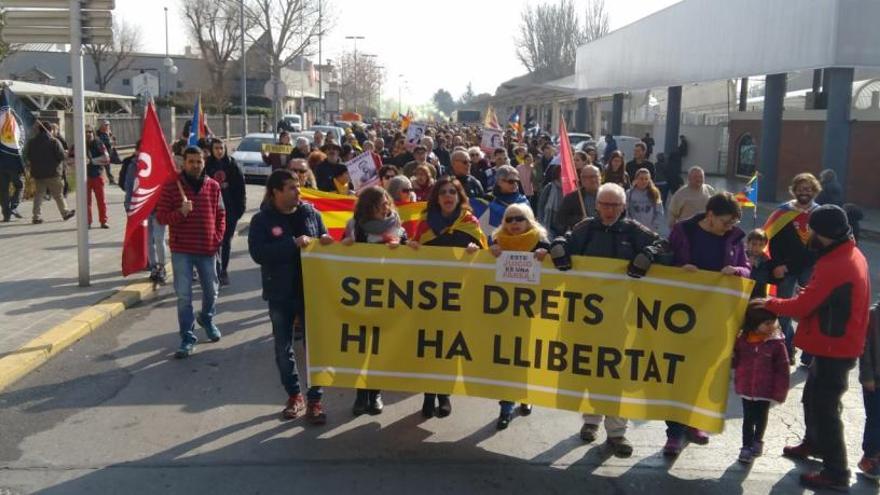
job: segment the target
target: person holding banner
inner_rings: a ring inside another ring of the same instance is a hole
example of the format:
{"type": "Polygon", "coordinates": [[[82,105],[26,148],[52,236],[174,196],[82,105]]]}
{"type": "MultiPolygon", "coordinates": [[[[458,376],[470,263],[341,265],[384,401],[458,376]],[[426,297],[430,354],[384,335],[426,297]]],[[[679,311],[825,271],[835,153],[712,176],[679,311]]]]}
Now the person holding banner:
{"type": "MultiPolygon", "coordinates": [[[[491,252],[496,257],[500,256],[503,251],[521,251],[534,252],[537,260],[543,261],[550,246],[545,228],[538,223],[529,205],[516,203],[508,206],[504,211],[502,224],[494,232],[492,238],[491,252]]],[[[496,423],[496,429],[503,430],[508,427],[513,418],[514,402],[503,400],[500,403],[500,410],[499,417],[496,423]]],[[[519,407],[519,413],[523,416],[531,415],[532,406],[522,402],[519,407]]]]}
{"type": "MultiPolygon", "coordinates": [[[[407,242],[406,233],[402,226],[400,217],[395,208],[392,196],[383,188],[376,186],[370,186],[361,191],[354,208],[354,215],[347,223],[342,241],[343,245],[349,246],[356,242],[379,244],[386,244],[389,248],[393,249],[407,242]]],[[[380,415],[384,407],[380,390],[357,389],[355,401],[352,408],[352,412],[356,417],[366,413],[372,415],[380,415]]],[[[394,179],[404,178],[399,176],[394,179]]]]}
{"type": "Polygon", "coordinates": [[[287,164],[288,158],[292,150],[290,142],[290,134],[286,131],[281,131],[279,135],[279,139],[277,146],[289,148],[286,152],[278,152],[276,151],[262,152],[262,158],[265,163],[271,166],[272,170],[280,168],[285,168],[287,164]]]}
{"type": "MultiPolygon", "coordinates": [[[[422,215],[413,240],[408,243],[411,248],[418,249],[420,245],[465,248],[466,252],[471,253],[487,248],[487,238],[480,228],[478,219],[472,214],[467,195],[459,180],[450,176],[444,176],[437,181],[422,215]]],[[[436,410],[438,417],[448,417],[452,409],[449,395],[430,393],[425,393],[422,410],[423,417],[429,418],[434,416],[436,410]]],[[[454,168],[456,161],[456,154],[460,160],[462,152],[454,152],[453,157],[454,168]]]]}
{"type": "Polygon", "coordinates": [[[222,199],[220,184],[205,175],[205,166],[202,151],[196,147],[189,147],[184,150],[184,161],[183,170],[176,180],[164,184],[157,208],[157,218],[160,224],[169,226],[169,235],[174,275],[174,286],[177,297],[177,310],[181,344],[174,357],[185,358],[191,355],[198,340],[194,332],[194,322],[204,328],[211,342],[220,341],[221,332],[213,322],[218,286],[215,259],[225,232],[226,213],[222,199]],[[202,291],[202,307],[199,313],[193,314],[192,296],[193,268],[197,269],[202,291]]]}
{"type": "MultiPolygon", "coordinates": [[[[674,264],[688,271],[706,270],[719,272],[725,275],[749,278],[751,269],[745,251],[745,234],[738,226],[742,213],[741,205],[731,193],[725,192],[713,195],[706,204],[705,211],[675,225],[669,237],[669,242],[674,258],[674,264]]],[[[708,444],[709,438],[705,431],[672,421],[667,421],[667,440],[662,453],[669,458],[679,455],[684,446],[684,438],[698,445],[708,444]]]]}
{"type": "MultiPolygon", "coordinates": [[[[654,261],[660,261],[667,252],[666,242],[656,233],[649,230],[637,222],[623,216],[626,209],[626,192],[619,184],[607,183],[599,187],[596,200],[597,216],[579,223],[563,237],[558,237],[553,241],[550,251],[554,264],[560,271],[571,269],[571,255],[592,256],[629,260],[627,275],[638,278],[645,275],[654,261]]],[[[633,446],[626,438],[627,418],[604,416],[604,423],[607,435],[606,445],[616,457],[625,458],[632,456],[633,446]]],[[[597,439],[598,425],[603,419],[603,415],[583,414],[584,424],[579,433],[583,441],[590,443],[597,439]]]]}
{"type": "Polygon", "coordinates": [[[288,400],[282,412],[283,419],[294,419],[305,414],[311,424],[323,424],[327,421],[321,402],[323,392],[321,387],[309,387],[307,393],[307,404],[303,397],[293,349],[294,322],[298,316],[301,322],[305,321],[305,307],[300,250],[317,238],[322,245],[334,242],[328,234],[321,215],[312,205],[300,199],[299,180],[290,170],[280,169],[272,172],[267,181],[265,196],[259,212],[252,219],[248,236],[248,245],[251,258],[261,267],[262,297],[267,301],[273,336],[275,360],[283,386],[288,394],[288,400]]]}

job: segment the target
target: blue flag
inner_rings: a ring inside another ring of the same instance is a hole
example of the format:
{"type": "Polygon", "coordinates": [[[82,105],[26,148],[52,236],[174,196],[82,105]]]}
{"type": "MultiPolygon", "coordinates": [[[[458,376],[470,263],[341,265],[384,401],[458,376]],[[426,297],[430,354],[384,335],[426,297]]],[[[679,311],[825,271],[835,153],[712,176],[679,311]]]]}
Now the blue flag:
{"type": "Polygon", "coordinates": [[[4,86],[0,95],[0,165],[16,167],[22,165],[22,153],[27,135],[27,131],[33,127],[35,120],[30,112],[8,87],[4,86]]]}

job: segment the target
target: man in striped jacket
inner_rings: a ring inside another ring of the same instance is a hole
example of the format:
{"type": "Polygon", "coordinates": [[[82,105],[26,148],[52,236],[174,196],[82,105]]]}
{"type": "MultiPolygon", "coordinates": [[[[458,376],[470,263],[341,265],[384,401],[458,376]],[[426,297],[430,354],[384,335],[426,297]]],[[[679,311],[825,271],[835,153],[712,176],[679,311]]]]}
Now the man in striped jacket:
{"type": "Polygon", "coordinates": [[[188,147],[184,152],[183,170],[176,181],[165,184],[157,206],[157,218],[159,223],[170,226],[169,241],[172,259],[181,344],[175,355],[178,359],[191,355],[198,339],[194,332],[194,323],[198,323],[206,332],[210,341],[215,342],[220,341],[221,333],[213,321],[215,313],[215,303],[219,287],[215,264],[215,258],[224,236],[226,216],[220,186],[215,180],[206,176],[204,159],[201,150],[196,147],[188,147]],[[194,314],[192,302],[192,280],[194,267],[198,272],[203,295],[201,311],[194,314]]]}

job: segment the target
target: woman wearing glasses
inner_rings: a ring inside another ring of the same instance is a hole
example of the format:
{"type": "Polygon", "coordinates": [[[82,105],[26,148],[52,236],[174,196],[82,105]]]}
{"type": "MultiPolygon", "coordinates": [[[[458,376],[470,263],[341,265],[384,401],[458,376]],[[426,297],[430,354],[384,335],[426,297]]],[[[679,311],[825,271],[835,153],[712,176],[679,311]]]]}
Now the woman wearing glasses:
{"type": "MultiPolygon", "coordinates": [[[[704,212],[676,224],[673,228],[669,238],[670,248],[674,257],[674,265],[679,266],[688,271],[706,270],[720,272],[725,275],[749,278],[750,268],[746,254],[744,241],[745,233],[738,226],[742,213],[740,204],[731,193],[723,192],[709,198],[704,212]]],[[[675,422],[667,421],[667,441],[662,452],[668,457],[676,457],[682,451],[685,436],[692,443],[704,445],[710,441],[706,433],[695,428],[675,422]]]]}
{"type": "MultiPolygon", "coordinates": [[[[528,204],[516,203],[507,207],[503,214],[501,225],[494,232],[492,238],[491,252],[496,257],[500,256],[503,251],[519,251],[534,252],[537,259],[541,261],[545,258],[550,247],[546,229],[537,222],[533,212],[528,204]]],[[[495,428],[501,430],[506,429],[513,418],[515,402],[503,400],[500,403],[500,414],[495,428]]],[[[522,402],[519,407],[519,414],[525,416],[531,414],[532,406],[522,402]]]]}
{"type": "MultiPolygon", "coordinates": [[[[408,244],[416,250],[422,244],[429,246],[464,247],[469,254],[487,248],[487,239],[480,227],[477,218],[472,214],[467,195],[458,179],[450,176],[444,176],[437,180],[415,233],[414,240],[408,244]]],[[[436,413],[441,418],[449,415],[452,409],[449,395],[430,393],[425,393],[422,411],[422,415],[427,418],[431,417],[436,413]]]]}

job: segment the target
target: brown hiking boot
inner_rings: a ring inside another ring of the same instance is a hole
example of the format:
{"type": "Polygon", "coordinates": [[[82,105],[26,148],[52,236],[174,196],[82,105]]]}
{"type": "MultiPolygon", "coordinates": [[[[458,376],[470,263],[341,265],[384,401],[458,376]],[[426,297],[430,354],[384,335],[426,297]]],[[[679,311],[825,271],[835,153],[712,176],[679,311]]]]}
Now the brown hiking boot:
{"type": "Polygon", "coordinates": [[[323,410],[320,400],[310,400],[307,405],[306,416],[309,422],[314,425],[322,425],[326,424],[327,417],[323,410]]]}
{"type": "Polygon", "coordinates": [[[294,394],[296,395],[290,396],[285,407],[282,412],[283,419],[288,420],[296,419],[305,413],[306,407],[302,394],[294,394]]]}

